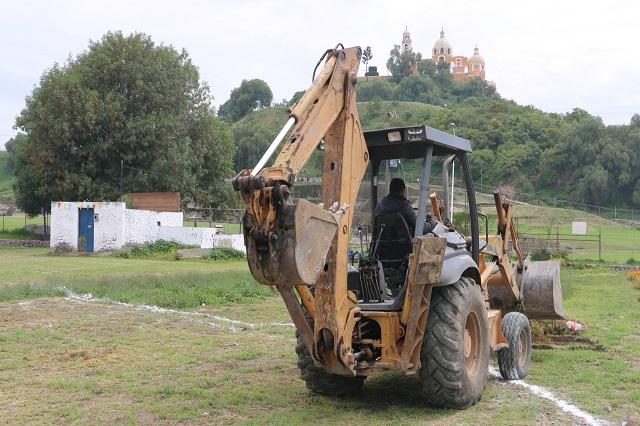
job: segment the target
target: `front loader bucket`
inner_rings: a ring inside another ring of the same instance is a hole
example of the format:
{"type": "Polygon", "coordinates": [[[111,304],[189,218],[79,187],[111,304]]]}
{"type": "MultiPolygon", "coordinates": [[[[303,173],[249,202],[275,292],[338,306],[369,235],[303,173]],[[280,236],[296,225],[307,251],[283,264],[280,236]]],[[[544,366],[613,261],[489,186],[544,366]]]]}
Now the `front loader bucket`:
{"type": "Polygon", "coordinates": [[[559,262],[551,261],[525,261],[525,270],[519,284],[524,312],[530,319],[564,319],[565,316],[560,279],[560,266],[559,262]]]}
{"type": "Polygon", "coordinates": [[[257,281],[266,285],[299,285],[304,284],[311,285],[315,284],[324,267],[328,252],[337,230],[341,214],[333,213],[301,198],[296,204],[284,206],[269,237],[266,241],[259,241],[254,238],[250,229],[245,228],[244,235],[248,262],[252,274],[257,281]]]}

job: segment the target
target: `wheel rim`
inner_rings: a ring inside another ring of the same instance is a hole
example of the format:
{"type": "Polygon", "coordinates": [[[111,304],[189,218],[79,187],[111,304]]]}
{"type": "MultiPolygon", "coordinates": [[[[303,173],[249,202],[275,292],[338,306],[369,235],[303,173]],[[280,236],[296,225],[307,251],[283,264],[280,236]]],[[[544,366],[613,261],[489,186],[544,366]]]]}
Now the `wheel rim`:
{"type": "Polygon", "coordinates": [[[474,312],[470,312],[467,317],[465,325],[464,336],[464,363],[466,371],[470,375],[477,375],[479,363],[481,342],[480,324],[478,316],[474,312]]]}
{"type": "Polygon", "coordinates": [[[527,360],[527,336],[524,328],[520,333],[518,339],[518,363],[521,368],[525,367],[527,360]]]}

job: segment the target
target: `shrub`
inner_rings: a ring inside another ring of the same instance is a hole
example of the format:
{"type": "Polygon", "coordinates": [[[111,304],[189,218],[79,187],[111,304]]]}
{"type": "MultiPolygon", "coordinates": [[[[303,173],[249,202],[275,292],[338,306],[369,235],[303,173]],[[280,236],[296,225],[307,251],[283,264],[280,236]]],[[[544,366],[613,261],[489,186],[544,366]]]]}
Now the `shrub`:
{"type": "Polygon", "coordinates": [[[183,245],[173,241],[160,240],[148,244],[135,246],[131,251],[131,254],[135,256],[150,256],[169,253],[183,247],[183,245]]]}
{"type": "Polygon", "coordinates": [[[184,245],[173,241],[159,240],[152,243],[139,245],[135,245],[127,249],[122,250],[115,255],[122,258],[139,257],[148,257],[161,256],[175,254],[177,250],[185,247],[184,245]]]}
{"type": "Polygon", "coordinates": [[[213,248],[210,253],[208,257],[214,260],[234,260],[245,259],[245,254],[241,251],[232,248],[222,247],[213,248]]]}

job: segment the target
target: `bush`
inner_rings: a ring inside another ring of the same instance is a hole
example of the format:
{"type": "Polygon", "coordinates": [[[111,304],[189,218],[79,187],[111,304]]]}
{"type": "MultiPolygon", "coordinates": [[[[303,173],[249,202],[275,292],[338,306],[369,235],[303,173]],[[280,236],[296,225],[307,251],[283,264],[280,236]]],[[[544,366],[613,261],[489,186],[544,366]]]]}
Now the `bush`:
{"type": "Polygon", "coordinates": [[[131,251],[131,255],[138,256],[150,256],[169,253],[183,247],[183,245],[179,243],[171,241],[161,240],[156,241],[156,242],[143,245],[135,246],[131,251]]]}
{"type": "Polygon", "coordinates": [[[626,263],[629,265],[635,265],[640,264],[640,261],[635,260],[633,257],[631,258],[629,258],[626,263]]]}
{"type": "Polygon", "coordinates": [[[208,256],[208,258],[215,260],[237,260],[241,259],[243,260],[246,258],[243,252],[232,248],[222,247],[217,248],[213,248],[208,256]]]}
{"type": "Polygon", "coordinates": [[[127,250],[123,250],[116,254],[119,257],[125,258],[136,257],[148,257],[168,255],[175,255],[176,250],[186,247],[184,245],[173,241],[159,240],[158,241],[151,243],[140,245],[136,245],[127,250]]]}

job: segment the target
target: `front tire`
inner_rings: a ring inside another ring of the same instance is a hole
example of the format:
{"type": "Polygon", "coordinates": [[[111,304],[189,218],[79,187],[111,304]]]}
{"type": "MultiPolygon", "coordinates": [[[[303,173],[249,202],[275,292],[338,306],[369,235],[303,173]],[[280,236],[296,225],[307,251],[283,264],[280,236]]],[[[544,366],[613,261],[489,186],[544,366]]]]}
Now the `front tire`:
{"type": "Polygon", "coordinates": [[[527,318],[524,314],[517,312],[511,312],[504,316],[502,323],[502,329],[509,345],[509,347],[501,349],[497,352],[498,363],[501,375],[506,380],[518,380],[523,378],[527,375],[532,355],[532,338],[530,324],[527,318]]]}
{"type": "MultiPolygon", "coordinates": [[[[320,368],[315,365],[311,356],[300,334],[296,331],[297,342],[296,347],[296,352],[298,356],[297,364],[301,372],[301,377],[305,382],[307,388],[313,392],[320,394],[334,396],[345,396],[354,394],[360,391],[363,385],[365,378],[364,376],[344,376],[331,374],[320,368]]],[[[309,314],[305,311],[305,316],[313,329],[313,321],[309,314]]]]}
{"type": "Polygon", "coordinates": [[[486,308],[479,287],[471,278],[463,277],[456,283],[448,286],[433,288],[431,304],[421,351],[421,363],[420,376],[423,382],[423,389],[429,404],[439,407],[462,409],[476,403],[480,398],[486,384],[490,349],[489,340],[489,328],[486,308]]]}

